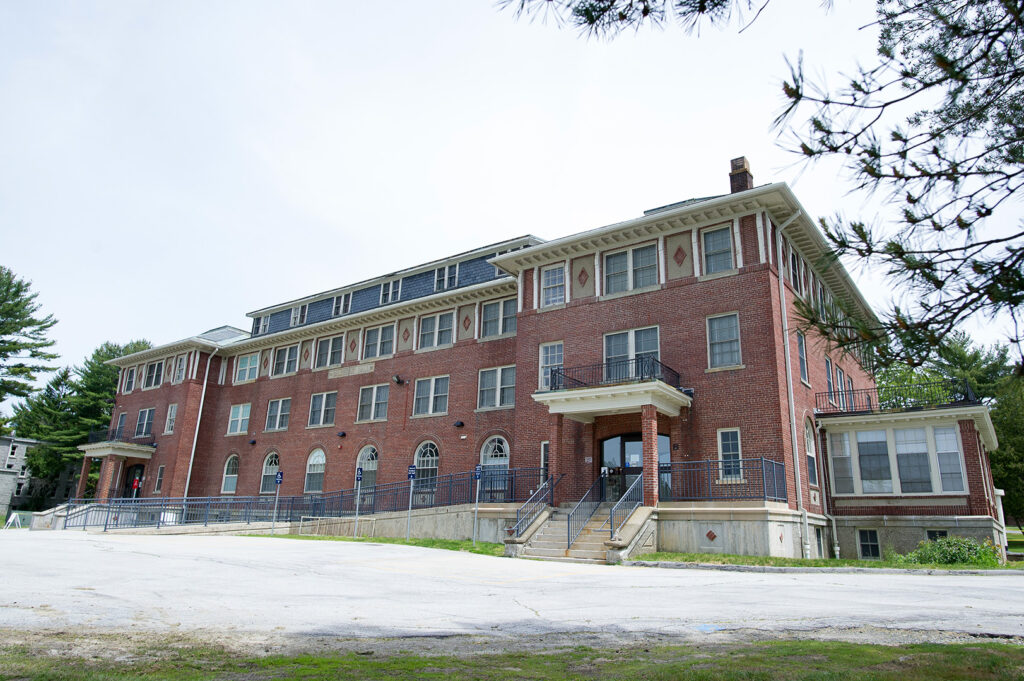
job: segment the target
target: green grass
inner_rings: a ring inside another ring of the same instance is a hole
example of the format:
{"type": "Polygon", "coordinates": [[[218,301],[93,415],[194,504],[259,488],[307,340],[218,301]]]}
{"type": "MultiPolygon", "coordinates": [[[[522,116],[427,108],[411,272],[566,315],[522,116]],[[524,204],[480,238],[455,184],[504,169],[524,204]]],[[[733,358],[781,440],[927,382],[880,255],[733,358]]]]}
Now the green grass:
{"type": "Polygon", "coordinates": [[[1008,550],[1015,552],[1024,552],[1024,536],[1018,531],[1012,531],[1008,529],[1007,532],[1007,536],[1008,550]]]}
{"type": "Polygon", "coordinates": [[[925,644],[891,646],[811,641],[782,641],[765,643],[692,646],[613,646],[605,648],[578,647],[559,651],[486,654],[461,656],[377,655],[371,650],[349,654],[252,657],[238,657],[217,649],[169,646],[159,651],[150,649],[134,661],[82,658],[20,648],[0,649],[0,678],[33,681],[116,681],[127,680],[203,681],[219,679],[274,680],[281,679],[330,680],[439,679],[444,681],[479,680],[647,679],[654,681],[702,681],[849,680],[853,681],[1002,680],[1020,679],[1024,663],[1024,647],[997,643],[945,645],[925,644]]]}
{"type": "MultiPolygon", "coordinates": [[[[276,538],[316,541],[337,541],[404,545],[455,551],[461,551],[490,556],[504,556],[504,545],[495,543],[478,541],[474,547],[472,540],[425,539],[413,538],[409,539],[389,537],[357,537],[300,535],[271,535],[276,538]]],[[[269,535],[247,535],[265,537],[269,535]]]]}
{"type": "Polygon", "coordinates": [[[980,567],[976,565],[900,564],[887,560],[827,559],[812,559],[738,555],[732,554],[655,552],[638,556],[635,560],[693,563],[793,567],[853,567],[876,568],[921,569],[1024,569],[1024,563],[1010,563],[1006,566],[992,568],[980,567]]]}

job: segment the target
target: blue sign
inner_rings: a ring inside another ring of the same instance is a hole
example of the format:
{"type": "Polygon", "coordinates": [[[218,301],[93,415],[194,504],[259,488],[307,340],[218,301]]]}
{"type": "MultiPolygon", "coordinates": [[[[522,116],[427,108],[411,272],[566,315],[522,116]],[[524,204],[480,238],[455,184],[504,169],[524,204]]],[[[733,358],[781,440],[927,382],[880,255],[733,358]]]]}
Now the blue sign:
{"type": "Polygon", "coordinates": [[[356,472],[356,481],[358,482],[362,481],[363,471],[362,467],[357,467],[356,472]]]}
{"type": "Polygon", "coordinates": [[[283,472],[278,471],[276,474],[275,480],[275,484],[278,485],[282,484],[283,480],[283,472]]]}
{"type": "Polygon", "coordinates": [[[474,480],[478,480],[481,478],[482,470],[482,465],[479,464],[475,466],[474,473],[474,480]]]}
{"type": "Polygon", "coordinates": [[[411,464],[408,468],[408,479],[413,480],[411,479],[415,479],[416,475],[416,466],[411,464]]]}

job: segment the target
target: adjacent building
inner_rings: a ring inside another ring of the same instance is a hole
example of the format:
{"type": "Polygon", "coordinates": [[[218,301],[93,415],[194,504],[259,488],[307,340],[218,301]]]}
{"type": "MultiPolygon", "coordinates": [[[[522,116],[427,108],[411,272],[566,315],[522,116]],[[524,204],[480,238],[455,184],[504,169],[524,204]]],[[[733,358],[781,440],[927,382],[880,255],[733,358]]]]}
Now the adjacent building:
{"type": "Polygon", "coordinates": [[[249,313],[251,329],[220,328],[115,360],[121,378],[110,429],[82,448],[88,460],[103,459],[98,497],[182,497],[273,494],[280,471],[282,494],[311,495],[355,487],[356,469],[363,469],[363,487],[403,480],[411,463],[421,478],[485,467],[542,469],[556,481],[554,503],[575,502],[604,475],[604,499],[615,500],[642,479],[644,505],[655,507],[661,549],[817,556],[877,556],[888,547],[906,550],[927,537],[951,531],[1002,542],[999,502],[987,456],[998,445],[985,406],[952,386],[908,387],[897,396],[876,390],[866,354],[837,352],[827,339],[801,327],[797,301],[833,313],[839,309],[870,318],[874,313],[840,263],[828,263],[829,245],[786,184],[755,186],[745,158],[732,161],[729,193],[655,208],[634,219],[550,241],[524,236],[249,313]]]}

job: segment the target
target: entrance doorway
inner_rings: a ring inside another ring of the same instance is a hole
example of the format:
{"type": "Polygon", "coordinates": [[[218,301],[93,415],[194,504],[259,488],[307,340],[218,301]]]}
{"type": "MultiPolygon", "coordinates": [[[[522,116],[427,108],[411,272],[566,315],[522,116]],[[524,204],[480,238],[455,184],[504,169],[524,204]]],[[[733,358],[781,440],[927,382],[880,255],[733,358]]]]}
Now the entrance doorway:
{"type": "MultiPolygon", "coordinates": [[[[634,433],[605,439],[601,443],[602,460],[601,465],[609,470],[606,487],[606,501],[617,501],[627,491],[643,470],[643,453],[642,434],[634,433]]],[[[659,466],[670,463],[670,437],[659,434],[657,442],[659,466]]],[[[660,487],[668,484],[670,475],[659,475],[660,487]]]]}
{"type": "Polygon", "coordinates": [[[141,495],[141,483],[144,471],[144,464],[136,464],[127,468],[126,472],[124,485],[121,496],[124,498],[132,498],[141,495]],[[138,483],[134,482],[138,479],[138,483]]]}

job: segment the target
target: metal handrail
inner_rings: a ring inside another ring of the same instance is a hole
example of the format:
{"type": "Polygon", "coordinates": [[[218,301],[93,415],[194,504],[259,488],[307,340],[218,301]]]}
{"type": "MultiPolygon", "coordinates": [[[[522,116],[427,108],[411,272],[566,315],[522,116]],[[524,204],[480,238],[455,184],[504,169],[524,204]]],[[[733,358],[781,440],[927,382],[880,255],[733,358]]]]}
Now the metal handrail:
{"type": "Polygon", "coordinates": [[[555,481],[551,475],[544,482],[516,512],[516,523],[506,531],[518,539],[540,514],[545,506],[553,504],[553,491],[558,482],[564,477],[564,473],[555,481]],[[544,497],[548,497],[545,503],[544,497]]]}
{"type": "Polygon", "coordinates": [[[609,511],[609,524],[610,538],[613,539],[618,535],[619,530],[637,508],[642,504],[644,499],[643,480],[643,472],[634,481],[627,490],[609,511]],[[620,522],[616,523],[616,516],[622,513],[622,518],[620,522]]]}
{"type": "Polygon", "coordinates": [[[571,367],[557,367],[551,369],[550,390],[555,391],[573,388],[658,380],[662,381],[673,387],[680,387],[680,373],[651,356],[639,356],[634,358],[607,361],[603,363],[571,367]]]}
{"type": "Polygon", "coordinates": [[[601,474],[570,512],[568,516],[567,531],[567,548],[571,548],[574,542],[604,500],[606,489],[606,477],[601,474]]]}
{"type": "Polygon", "coordinates": [[[887,385],[863,389],[849,390],[842,386],[835,386],[831,392],[820,392],[815,394],[816,410],[819,414],[901,411],[968,404],[980,404],[980,400],[975,394],[968,381],[955,379],[912,384],[887,385]]]}
{"type": "Polygon", "coordinates": [[[775,501],[787,501],[785,465],[781,462],[765,458],[746,458],[740,459],[685,461],[659,465],[660,499],[664,501],[704,501],[757,499],[775,501]]]}

